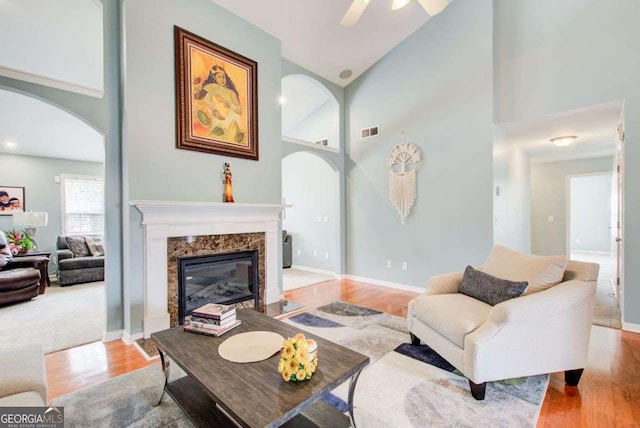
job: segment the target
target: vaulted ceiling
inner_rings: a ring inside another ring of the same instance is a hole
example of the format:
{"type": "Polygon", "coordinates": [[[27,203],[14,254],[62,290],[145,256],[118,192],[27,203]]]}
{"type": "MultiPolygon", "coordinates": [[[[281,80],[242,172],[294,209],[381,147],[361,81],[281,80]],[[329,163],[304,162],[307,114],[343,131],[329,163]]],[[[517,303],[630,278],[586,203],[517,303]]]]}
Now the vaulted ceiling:
{"type": "MultiPolygon", "coordinates": [[[[392,0],[371,0],[355,26],[342,27],[339,22],[354,0],[211,0],[281,40],[283,57],[341,86],[350,83],[417,29],[432,19],[415,0],[399,10],[391,10],[392,0]],[[340,73],[346,70],[353,71],[348,78],[341,78],[340,73]]],[[[43,78],[50,84],[79,92],[98,94],[102,91],[102,3],[97,0],[0,0],[0,39],[6,49],[0,49],[0,74],[11,76],[12,71],[22,72],[22,77],[40,84],[43,78]],[[41,8],[37,14],[32,13],[35,7],[41,8]]],[[[0,152],[100,161],[104,158],[104,149],[100,135],[78,119],[64,112],[53,113],[40,101],[8,91],[0,91],[0,152]],[[57,132],[76,123],[79,132],[57,132]]],[[[512,141],[522,145],[533,158],[546,160],[582,156],[594,156],[613,152],[613,136],[621,108],[620,102],[576,112],[561,113],[550,117],[533,119],[524,123],[500,125],[512,141]],[[559,151],[548,142],[549,138],[568,133],[578,134],[579,138],[573,146],[559,151]]]]}

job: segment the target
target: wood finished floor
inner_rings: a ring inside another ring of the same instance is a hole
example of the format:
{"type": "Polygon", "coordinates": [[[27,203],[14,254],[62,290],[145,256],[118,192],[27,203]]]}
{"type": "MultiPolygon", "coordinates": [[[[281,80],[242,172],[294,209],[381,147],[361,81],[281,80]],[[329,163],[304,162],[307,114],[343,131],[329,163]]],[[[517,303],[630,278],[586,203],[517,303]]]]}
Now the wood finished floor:
{"type": "MultiPolygon", "coordinates": [[[[553,373],[542,407],[537,427],[640,427],[640,335],[594,325],[592,332],[588,364],[578,388],[566,387],[562,373],[553,373]]],[[[46,362],[49,391],[49,400],[155,363],[157,360],[147,361],[135,347],[119,340],[105,343],[98,342],[47,355],[46,362]]],[[[312,308],[338,300],[405,317],[407,302],[417,294],[349,280],[332,280],[327,282],[285,292],[286,298],[312,308]]]]}

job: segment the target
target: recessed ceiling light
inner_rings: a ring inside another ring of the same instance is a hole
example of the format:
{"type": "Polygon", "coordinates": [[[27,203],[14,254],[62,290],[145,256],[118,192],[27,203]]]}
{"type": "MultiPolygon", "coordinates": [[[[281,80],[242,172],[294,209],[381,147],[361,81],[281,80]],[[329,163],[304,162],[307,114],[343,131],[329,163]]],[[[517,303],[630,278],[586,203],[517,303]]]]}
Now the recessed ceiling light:
{"type": "Polygon", "coordinates": [[[550,140],[553,144],[559,147],[564,147],[569,145],[578,137],[576,136],[563,136],[561,137],[557,137],[550,140]]]}
{"type": "Polygon", "coordinates": [[[353,72],[349,69],[344,69],[346,70],[341,71],[339,75],[340,78],[343,79],[347,79],[352,76],[353,72]]]}
{"type": "Polygon", "coordinates": [[[278,102],[281,106],[282,105],[286,103],[286,98],[282,95],[278,97],[278,102]]]}

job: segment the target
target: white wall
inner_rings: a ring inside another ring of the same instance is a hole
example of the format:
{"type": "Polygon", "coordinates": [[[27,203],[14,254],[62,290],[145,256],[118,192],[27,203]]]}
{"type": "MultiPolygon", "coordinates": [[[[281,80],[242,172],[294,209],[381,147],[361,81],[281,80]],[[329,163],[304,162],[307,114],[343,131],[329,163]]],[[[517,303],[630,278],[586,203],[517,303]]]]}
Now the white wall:
{"type": "Polygon", "coordinates": [[[570,239],[569,243],[571,251],[581,251],[610,253],[611,249],[612,220],[611,209],[611,197],[612,173],[570,177],[570,239]]]}
{"type": "Polygon", "coordinates": [[[287,209],[282,228],[292,234],[293,254],[293,265],[312,268],[333,272],[339,272],[340,255],[339,226],[339,195],[337,191],[339,184],[339,174],[327,162],[315,154],[303,152],[298,152],[285,157],[282,161],[282,193],[287,205],[294,205],[287,209]]]}
{"type": "MultiPolygon", "coordinates": [[[[533,164],[531,168],[531,231],[532,253],[542,255],[567,255],[567,216],[568,176],[579,174],[610,171],[614,162],[611,157],[533,164]],[[553,221],[549,221],[549,216],[553,216],[553,221]]],[[[606,209],[610,210],[610,205],[606,204],[606,209]]]]}

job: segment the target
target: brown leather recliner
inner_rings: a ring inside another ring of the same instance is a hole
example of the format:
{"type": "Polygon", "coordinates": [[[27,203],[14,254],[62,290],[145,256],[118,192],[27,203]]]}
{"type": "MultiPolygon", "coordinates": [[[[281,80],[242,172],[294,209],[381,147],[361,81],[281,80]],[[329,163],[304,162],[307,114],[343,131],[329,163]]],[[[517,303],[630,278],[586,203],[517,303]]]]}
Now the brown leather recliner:
{"type": "Polygon", "coordinates": [[[0,306],[25,300],[29,300],[41,294],[41,278],[40,271],[33,267],[27,267],[22,263],[10,262],[0,270],[0,306]]]}

